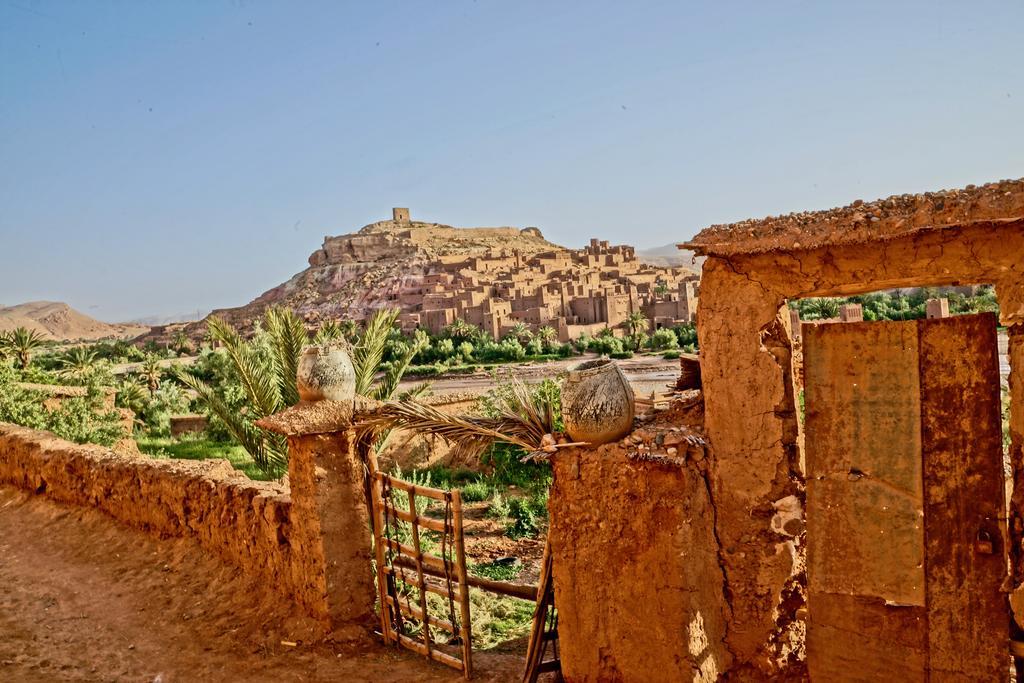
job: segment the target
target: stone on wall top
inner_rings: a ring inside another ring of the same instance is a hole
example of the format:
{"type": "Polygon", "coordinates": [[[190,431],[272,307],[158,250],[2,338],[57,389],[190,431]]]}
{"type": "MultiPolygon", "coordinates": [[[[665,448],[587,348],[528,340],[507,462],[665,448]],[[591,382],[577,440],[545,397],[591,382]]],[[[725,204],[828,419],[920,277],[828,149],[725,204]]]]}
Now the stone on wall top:
{"type": "Polygon", "coordinates": [[[963,189],[899,195],[868,202],[857,200],[845,207],[747,220],[727,225],[713,225],[701,231],[689,242],[678,245],[680,249],[691,249],[699,254],[723,256],[804,249],[887,240],[922,231],[944,229],[979,223],[1024,225],[1024,178],[1015,180],[1004,180],[980,186],[969,185],[963,189]]]}
{"type": "MultiPolygon", "coordinates": [[[[353,409],[353,402],[323,400],[312,402],[301,402],[278,413],[256,421],[256,425],[266,430],[287,436],[297,436],[328,433],[347,430],[352,423],[353,409]]],[[[361,403],[367,400],[357,396],[356,403],[361,403]]]]}

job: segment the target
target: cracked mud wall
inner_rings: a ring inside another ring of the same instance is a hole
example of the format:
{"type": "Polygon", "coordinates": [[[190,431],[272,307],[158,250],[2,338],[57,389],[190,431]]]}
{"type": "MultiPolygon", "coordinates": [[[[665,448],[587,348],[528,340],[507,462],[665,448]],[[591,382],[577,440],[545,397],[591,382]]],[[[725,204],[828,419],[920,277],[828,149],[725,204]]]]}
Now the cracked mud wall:
{"type": "Polygon", "coordinates": [[[68,443],[48,433],[0,422],[0,482],[47,496],[64,504],[93,507],[130,526],[161,537],[191,537],[205,549],[307,608],[312,614],[322,602],[322,594],[310,589],[306,577],[324,574],[323,565],[295,551],[291,544],[295,533],[292,506],[287,487],[267,482],[254,482],[232,468],[226,461],[203,461],[159,460],[119,455],[103,447],[68,443]]]}
{"type": "Polygon", "coordinates": [[[564,676],[569,682],[626,681],[712,681],[729,669],[731,661],[722,641],[725,634],[723,579],[714,537],[714,515],[703,470],[704,461],[650,462],[631,458],[618,443],[594,449],[566,449],[553,457],[554,480],[549,505],[555,588],[559,617],[560,651],[564,676]]]}
{"type": "Polygon", "coordinates": [[[722,565],[725,571],[727,608],[731,613],[725,642],[736,661],[736,671],[753,678],[774,676],[788,668],[790,655],[798,655],[802,644],[791,598],[796,595],[804,561],[794,539],[801,533],[800,523],[787,527],[773,524],[783,500],[796,509],[799,518],[803,499],[801,467],[791,365],[791,345],[788,339],[789,314],[781,309],[784,300],[781,294],[738,272],[723,260],[710,258],[704,264],[698,328],[700,339],[706,434],[710,437],[712,456],[710,476],[722,565]]]}
{"type": "MultiPolygon", "coordinates": [[[[786,495],[802,501],[803,470],[800,426],[793,407],[796,393],[793,386],[786,300],[806,297],[851,295],[890,288],[993,283],[1000,299],[1003,324],[1011,325],[1011,430],[1015,479],[1024,480],[1024,349],[1024,222],[955,226],[877,242],[709,258],[704,265],[698,325],[705,392],[705,425],[711,445],[711,482],[730,617],[724,642],[735,659],[734,671],[742,677],[776,676],[789,669],[788,655],[799,650],[800,625],[795,611],[802,605],[803,553],[794,540],[773,530],[773,512],[786,495]]],[[[1018,584],[1024,573],[1019,551],[1024,533],[1024,490],[1018,487],[1011,505],[1011,537],[1018,584]]]]}

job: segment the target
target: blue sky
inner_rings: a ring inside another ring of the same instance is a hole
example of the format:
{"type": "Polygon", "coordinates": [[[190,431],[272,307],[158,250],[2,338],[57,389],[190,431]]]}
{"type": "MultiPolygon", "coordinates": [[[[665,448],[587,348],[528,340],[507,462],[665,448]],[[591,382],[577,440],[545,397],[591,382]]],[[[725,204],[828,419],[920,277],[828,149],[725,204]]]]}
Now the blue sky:
{"type": "Polygon", "coordinates": [[[1024,2],[833,3],[529,2],[48,2],[0,0],[0,305],[36,299],[61,300],[106,321],[243,304],[302,269],[325,235],[346,233],[389,215],[391,206],[410,206],[414,218],[460,225],[537,225],[553,242],[580,247],[590,236],[647,247],[683,240],[710,223],[844,204],[849,201],[1024,176],[1024,2]]]}

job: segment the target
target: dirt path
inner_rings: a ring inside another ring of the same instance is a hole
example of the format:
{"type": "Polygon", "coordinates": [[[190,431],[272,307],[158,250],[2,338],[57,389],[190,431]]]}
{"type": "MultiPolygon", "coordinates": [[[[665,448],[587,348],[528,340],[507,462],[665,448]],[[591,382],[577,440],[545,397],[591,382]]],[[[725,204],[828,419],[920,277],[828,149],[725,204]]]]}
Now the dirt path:
{"type": "MultiPolygon", "coordinates": [[[[63,507],[41,498],[0,486],[0,681],[12,681],[275,681],[461,681],[458,673],[401,651],[372,645],[360,651],[343,651],[327,645],[306,646],[317,629],[316,623],[301,617],[269,591],[240,577],[237,571],[204,553],[193,541],[178,539],[160,540],[121,525],[93,510],[63,507]],[[282,645],[282,641],[298,642],[296,647],[282,645]]],[[[473,658],[481,681],[516,681],[521,673],[521,660],[511,656],[480,654],[473,658]]]]}

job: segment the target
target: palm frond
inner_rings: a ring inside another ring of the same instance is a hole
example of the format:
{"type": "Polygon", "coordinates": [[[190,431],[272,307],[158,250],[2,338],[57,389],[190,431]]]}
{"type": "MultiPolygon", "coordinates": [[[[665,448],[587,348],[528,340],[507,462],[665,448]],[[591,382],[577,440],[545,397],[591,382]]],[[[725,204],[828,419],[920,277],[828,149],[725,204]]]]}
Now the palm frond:
{"type": "Polygon", "coordinates": [[[366,328],[358,343],[353,349],[352,358],[356,376],[356,393],[365,396],[369,396],[375,375],[383,359],[387,342],[399,314],[398,309],[381,309],[376,312],[366,324],[366,328]]]}
{"type": "Polygon", "coordinates": [[[212,316],[207,323],[212,338],[222,343],[240,379],[254,410],[262,417],[268,416],[276,412],[282,407],[280,387],[272,368],[266,367],[231,325],[216,316],[212,316]]]}
{"type": "Polygon", "coordinates": [[[266,317],[267,329],[271,337],[280,399],[286,407],[299,402],[299,397],[296,382],[299,360],[304,346],[308,344],[308,336],[301,320],[289,309],[274,307],[267,311],[266,317]]]}
{"type": "Polygon", "coordinates": [[[404,374],[415,356],[426,344],[426,340],[419,336],[410,346],[403,356],[391,362],[384,376],[370,391],[371,398],[382,401],[390,400],[394,395],[404,374]]]}
{"type": "Polygon", "coordinates": [[[540,437],[535,441],[524,440],[520,435],[521,431],[510,427],[504,419],[469,416],[461,416],[444,413],[433,407],[412,400],[386,402],[376,410],[373,417],[361,422],[356,428],[362,433],[378,434],[385,430],[398,428],[439,436],[452,446],[458,457],[479,457],[493,442],[502,441],[517,445],[529,451],[535,451],[541,447],[540,437]]]}
{"type": "Polygon", "coordinates": [[[287,447],[285,438],[275,434],[270,434],[256,427],[237,412],[228,407],[207,383],[189,373],[182,366],[175,366],[171,372],[176,379],[196,393],[198,398],[223,422],[231,435],[249,454],[260,469],[273,476],[280,476],[287,466],[287,447]]]}

